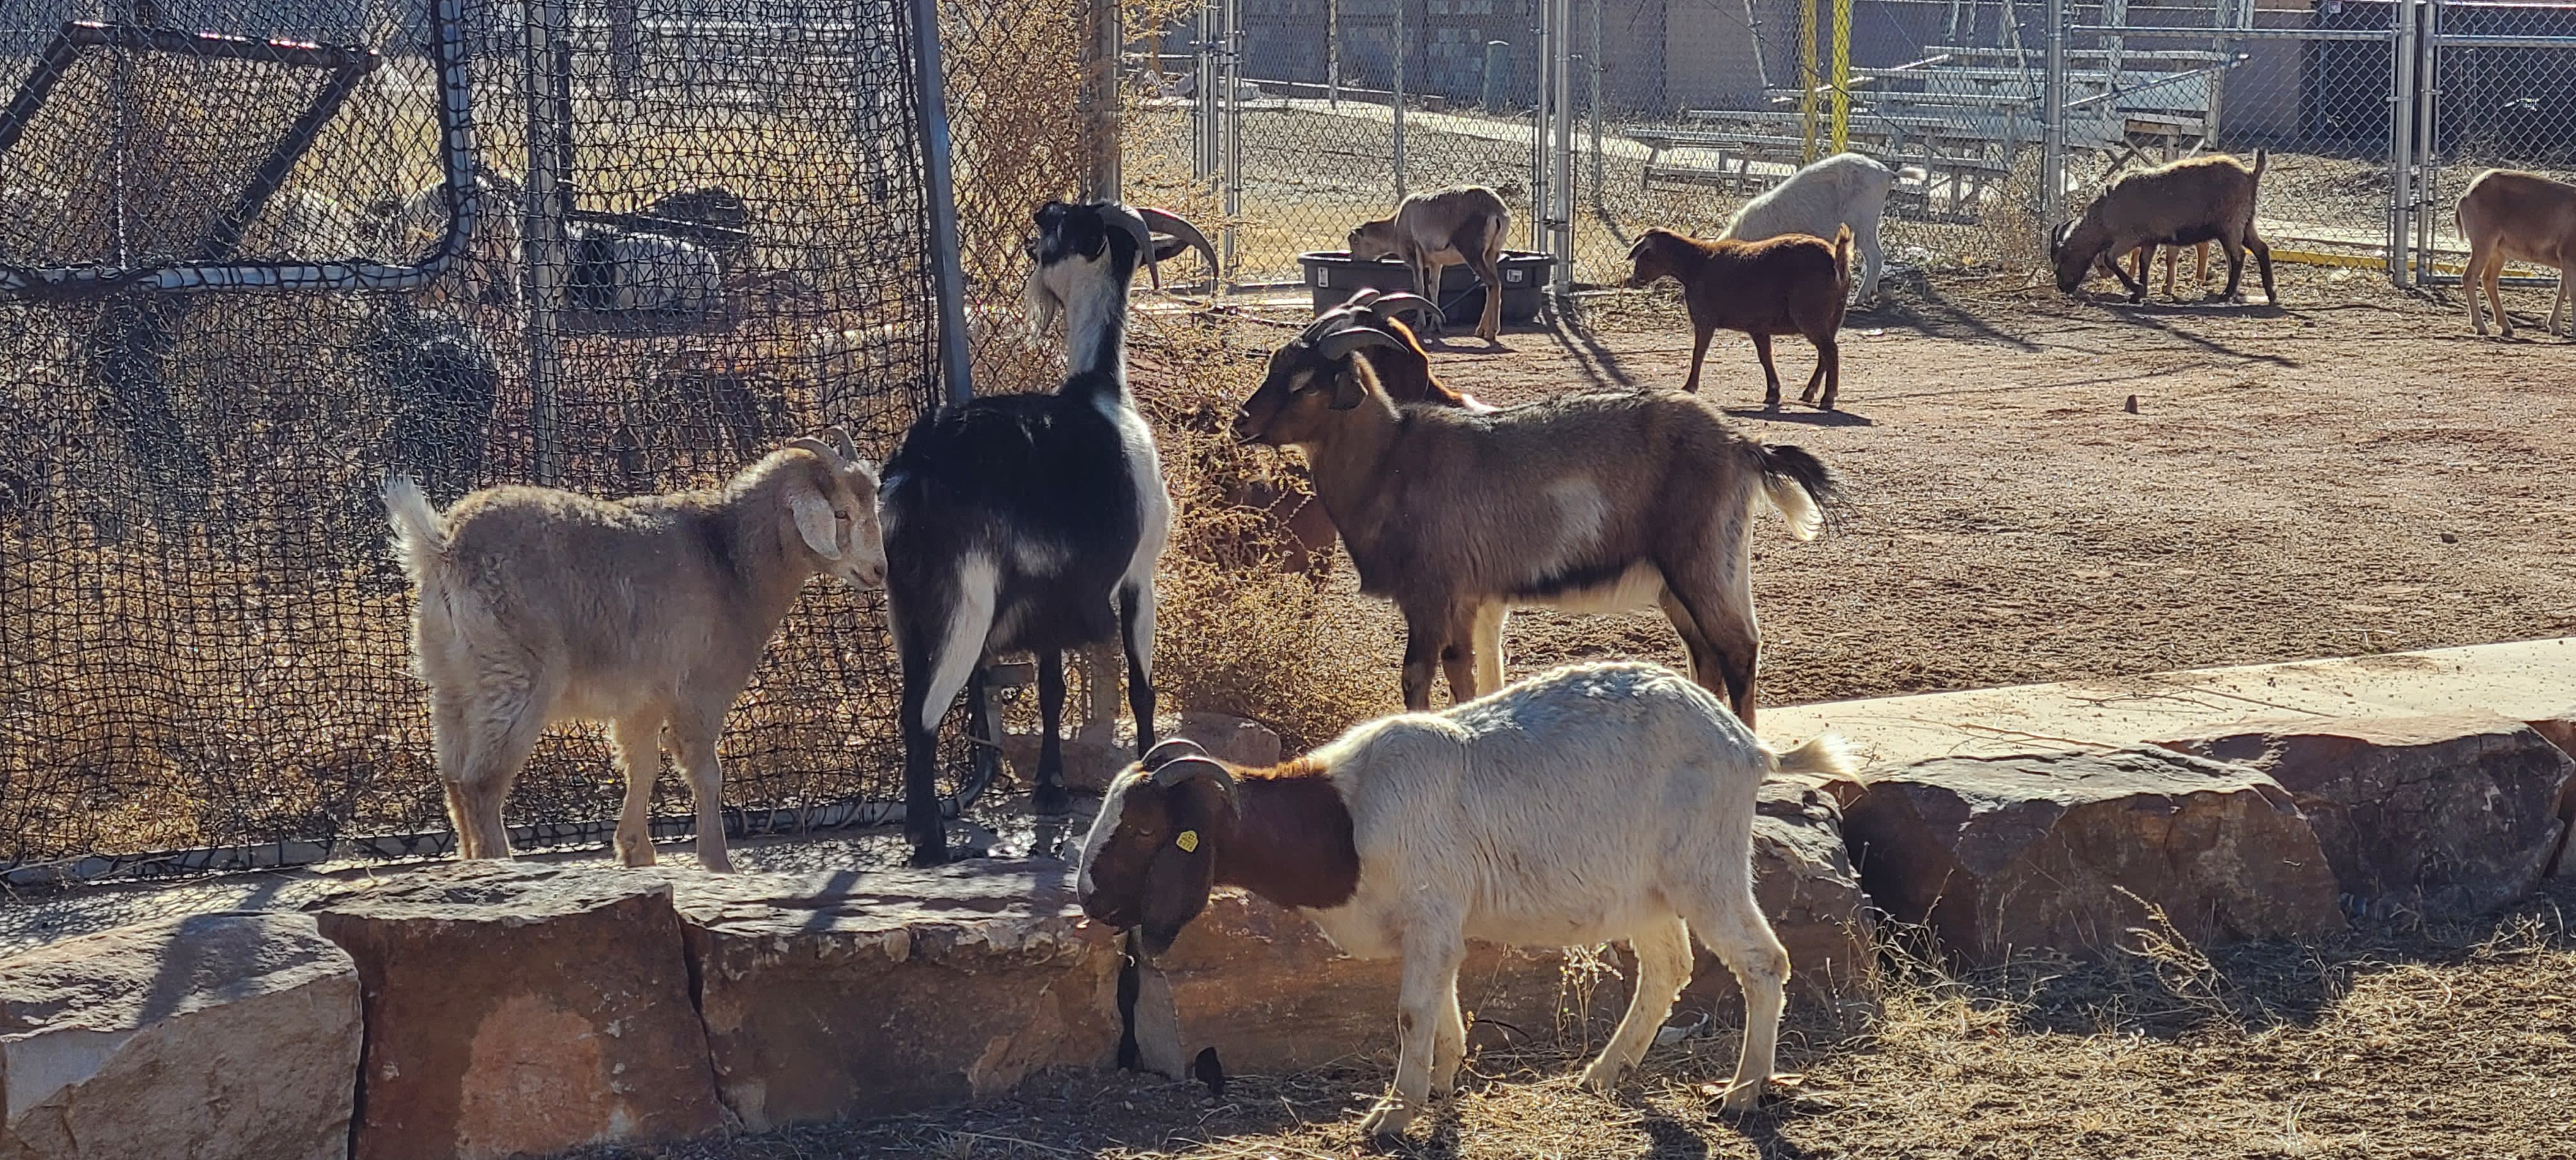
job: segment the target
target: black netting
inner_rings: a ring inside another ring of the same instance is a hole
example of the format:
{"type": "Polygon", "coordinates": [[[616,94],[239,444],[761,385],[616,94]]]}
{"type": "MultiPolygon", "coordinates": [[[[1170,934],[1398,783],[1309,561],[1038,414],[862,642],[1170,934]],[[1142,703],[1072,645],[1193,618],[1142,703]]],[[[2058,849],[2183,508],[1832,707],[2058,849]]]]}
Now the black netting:
{"type": "MultiPolygon", "coordinates": [[[[480,484],[544,480],[606,496],[714,483],[787,437],[841,422],[879,459],[941,388],[908,3],[897,0],[576,0],[548,39],[549,12],[473,0],[442,23],[426,5],[284,0],[103,7],[83,0],[11,0],[0,8],[0,86],[17,95],[1,124],[0,313],[0,863],[446,828],[420,686],[408,672],[409,591],[390,559],[377,482],[397,467],[421,478],[440,503],[480,484]],[[294,291],[65,290],[106,270],[145,274],[180,262],[261,263],[294,291]],[[471,150],[442,128],[441,27],[471,80],[471,150]],[[93,42],[63,52],[67,24],[93,42]],[[320,47],[259,49],[272,36],[320,47]],[[528,195],[558,171],[557,197],[528,195]]],[[[722,746],[727,800],[753,829],[865,816],[848,803],[900,800],[896,679],[879,598],[820,580],[809,587],[729,721],[722,746]]],[[[554,730],[520,779],[508,821],[553,829],[613,816],[618,784],[597,730],[554,730]]],[[[684,783],[666,773],[659,813],[687,812],[684,783]]]]}

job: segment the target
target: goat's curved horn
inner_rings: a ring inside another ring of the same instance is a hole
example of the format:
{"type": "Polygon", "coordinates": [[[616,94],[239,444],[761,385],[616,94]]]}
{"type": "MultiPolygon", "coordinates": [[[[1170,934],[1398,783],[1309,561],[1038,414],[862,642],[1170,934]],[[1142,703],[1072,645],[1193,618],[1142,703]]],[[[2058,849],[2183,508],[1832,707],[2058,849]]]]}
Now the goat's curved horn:
{"type": "Polygon", "coordinates": [[[1206,778],[1217,784],[1230,804],[1235,800],[1237,784],[1233,775],[1214,759],[1201,755],[1189,755],[1176,758],[1164,764],[1151,775],[1156,785],[1168,788],[1196,778],[1206,778]]]}
{"type": "Polygon", "coordinates": [[[851,436],[843,426],[836,424],[827,429],[826,436],[840,456],[844,466],[855,464],[859,461],[860,457],[851,436]]]}
{"type": "Polygon", "coordinates": [[[2050,231],[2050,249],[2052,256],[2063,247],[2064,243],[2074,224],[2072,220],[2060,223],[2050,231]]]}
{"type": "Polygon", "coordinates": [[[1158,743],[1149,749],[1140,760],[1142,767],[1150,772],[1181,756],[1188,755],[1205,756],[1205,750],[1197,743],[1186,738],[1174,737],[1158,743]]]}
{"type": "Polygon", "coordinates": [[[1320,352],[1328,360],[1340,360],[1359,350],[1372,347],[1383,347],[1402,350],[1405,346],[1390,334],[1374,327],[1354,324],[1335,331],[1322,337],[1316,344],[1320,352]]]}
{"type": "Polygon", "coordinates": [[[1317,316],[1294,340],[1297,344],[1312,345],[1323,337],[1355,324],[1359,321],[1359,315],[1345,306],[1331,309],[1317,316]]]}
{"type": "Polygon", "coordinates": [[[788,441],[785,446],[791,449],[800,449],[808,451],[822,458],[826,464],[837,467],[845,464],[848,460],[835,449],[821,440],[811,437],[798,437],[788,441]]]}
{"type": "Polygon", "coordinates": [[[1368,306],[1371,311],[1383,317],[1391,317],[1407,312],[1417,312],[1429,315],[1436,323],[1446,325],[1445,313],[1432,301],[1419,295],[1408,293],[1396,293],[1383,296],[1368,306]]]}
{"type": "Polygon", "coordinates": [[[1135,240],[1142,257],[1150,262],[1154,248],[1151,231],[1144,218],[1132,208],[1122,204],[1112,202],[1102,204],[1098,207],[1103,216],[1114,223],[1135,240]]]}
{"type": "MultiPolygon", "coordinates": [[[[1170,235],[1179,245],[1198,249],[1205,256],[1212,279],[1219,270],[1219,258],[1216,250],[1203,232],[1186,220],[1168,211],[1149,207],[1131,207],[1155,231],[1170,235]]],[[[1170,255],[1157,252],[1153,255],[1157,261],[1179,253],[1176,248],[1170,255]]],[[[1155,248],[1148,242],[1149,251],[1155,248]]]]}

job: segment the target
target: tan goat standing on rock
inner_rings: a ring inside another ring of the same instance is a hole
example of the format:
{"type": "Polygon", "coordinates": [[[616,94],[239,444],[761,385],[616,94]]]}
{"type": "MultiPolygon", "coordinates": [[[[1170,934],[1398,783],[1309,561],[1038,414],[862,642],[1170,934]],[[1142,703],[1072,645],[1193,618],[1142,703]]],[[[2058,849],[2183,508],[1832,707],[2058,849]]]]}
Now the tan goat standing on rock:
{"type": "Polygon", "coordinates": [[[1475,335],[1490,343],[1498,341],[1503,288],[1499,265],[1504,252],[1509,213],[1497,192],[1483,186],[1464,186],[1408,197],[1393,216],[1363,223],[1350,231],[1345,242],[1352,257],[1369,261],[1390,256],[1401,257],[1412,273],[1418,294],[1437,303],[1441,277],[1447,266],[1464,262],[1486,286],[1485,304],[1475,335]]]}
{"type": "Polygon", "coordinates": [[[614,848],[630,867],[653,864],[647,817],[667,723],[696,802],[698,859],[709,870],[728,871],[716,744],[726,714],[809,577],[825,573],[862,589],[882,583],[886,562],[876,510],[877,476],[840,428],[832,428],[829,441],[797,438],[716,488],[610,501],[550,488],[503,485],[468,494],[441,515],[407,475],[388,479],[384,493],[401,559],[418,592],[413,639],[420,677],[428,684],[435,756],[463,857],[504,859],[511,853],[501,809],[545,726],[560,721],[609,721],[627,787],[614,848]]]}
{"type": "Polygon", "coordinates": [[[2566,272],[2576,260],[2576,186],[2526,171],[2489,169],[2476,176],[2455,204],[2455,222],[2472,249],[2463,280],[2472,327],[2479,336],[2488,332],[2480,311],[2480,292],[2484,293],[2504,337],[2511,338],[2515,328],[2500,299],[2501,267],[2510,259],[2558,268],[2561,274],[2544,330],[2557,335],[2571,304],[2571,289],[2566,272]]]}

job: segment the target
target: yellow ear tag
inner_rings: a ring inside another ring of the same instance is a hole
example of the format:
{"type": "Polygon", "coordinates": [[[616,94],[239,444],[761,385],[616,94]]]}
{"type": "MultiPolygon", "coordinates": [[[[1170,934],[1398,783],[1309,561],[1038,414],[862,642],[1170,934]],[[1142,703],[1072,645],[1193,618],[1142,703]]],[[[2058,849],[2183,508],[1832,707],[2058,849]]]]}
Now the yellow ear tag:
{"type": "Polygon", "coordinates": [[[1184,830],[1177,836],[1176,845],[1185,852],[1195,852],[1199,845],[1199,838],[1195,830],[1184,830]]]}

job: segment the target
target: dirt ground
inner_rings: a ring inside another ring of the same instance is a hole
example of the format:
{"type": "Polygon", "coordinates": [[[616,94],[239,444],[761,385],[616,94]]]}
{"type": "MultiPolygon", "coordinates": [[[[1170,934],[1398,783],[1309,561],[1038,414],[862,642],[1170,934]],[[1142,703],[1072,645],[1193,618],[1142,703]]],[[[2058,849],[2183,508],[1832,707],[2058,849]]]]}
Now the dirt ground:
{"type": "MultiPolygon", "coordinates": [[[[1764,638],[1764,702],[1780,704],[2524,639],[2576,632],[2576,570],[2569,567],[2576,464],[2566,453],[2576,393],[2562,339],[2476,339],[2456,302],[2399,295],[2371,276],[2279,267],[2285,307],[2083,303],[2009,279],[1893,282],[1886,305],[1846,321],[1840,412],[1829,414],[1794,404],[1813,359],[1803,339],[1774,343],[1790,406],[1763,412],[1759,369],[1747,339],[1722,333],[1709,353],[1703,386],[1750,435],[1809,448],[1841,474],[1847,494],[1825,536],[1800,544],[1771,516],[1758,522],[1754,586],[1764,638]]],[[[1680,385],[1690,340],[1667,291],[1595,297],[1582,329],[1507,331],[1501,352],[1458,338],[1433,354],[1446,381],[1502,405],[1589,386],[1680,385]]],[[[1618,654],[1682,662],[1678,640],[1658,613],[1596,618],[1533,610],[1514,613],[1505,646],[1515,676],[1573,659],[1618,654]]],[[[1388,667],[1400,663],[1401,623],[1383,602],[1359,597],[1346,567],[1336,576],[1354,616],[1383,618],[1388,667]]]]}
{"type": "MultiPolygon", "coordinates": [[[[2255,945],[2205,954],[2168,944],[2095,965],[2037,961],[1962,978],[1901,966],[1884,991],[1884,1014],[1840,1028],[1793,1004],[1780,1067],[1801,1077],[1750,1118],[1711,1120],[1703,1086],[1725,1082],[1738,1038],[1722,1031],[1651,1051],[1639,1076],[1605,1099],[1575,1087],[1576,1052],[1473,1057],[1457,1101],[1437,1108],[1396,1153],[1435,1157],[1853,1158],[2166,1158],[2562,1160],[2576,1155],[2576,949],[2563,913],[2576,898],[2565,890],[2502,917],[2469,923],[2380,927],[2317,946],[2255,945]]],[[[1222,1160],[1376,1155],[1354,1126],[1392,1072],[1388,1059],[1357,1059],[1306,1075],[1237,1078],[1219,1099],[1200,1086],[1129,1075],[1044,1082],[1004,1102],[876,1122],[675,1146],[586,1152],[585,1160],[812,1160],[823,1157],[925,1156],[957,1160],[1163,1155],[1222,1160]]]]}

